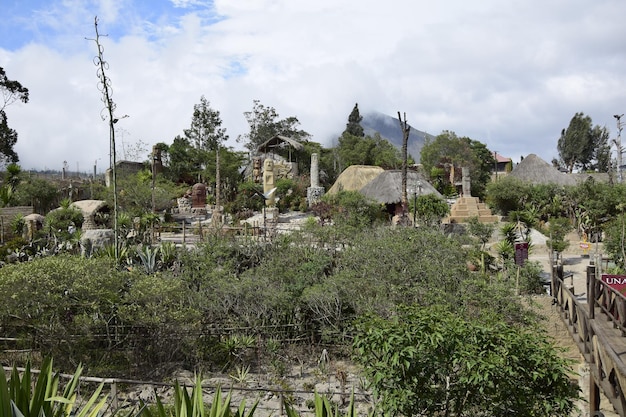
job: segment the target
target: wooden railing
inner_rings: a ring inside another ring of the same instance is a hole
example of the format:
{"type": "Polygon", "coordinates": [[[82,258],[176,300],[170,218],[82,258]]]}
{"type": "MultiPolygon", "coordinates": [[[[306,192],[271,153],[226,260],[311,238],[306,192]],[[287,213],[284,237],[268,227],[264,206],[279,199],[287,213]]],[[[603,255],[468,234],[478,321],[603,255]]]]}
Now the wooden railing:
{"type": "Polygon", "coordinates": [[[626,356],[626,338],[624,332],[626,321],[626,297],[611,288],[596,277],[595,267],[591,265],[587,270],[588,303],[575,296],[572,288],[566,286],[563,280],[553,273],[552,283],[553,295],[560,309],[561,315],[572,337],[590,367],[590,391],[589,402],[591,415],[599,410],[600,401],[599,392],[600,387],[619,415],[626,416],[626,366],[623,361],[626,356]]]}

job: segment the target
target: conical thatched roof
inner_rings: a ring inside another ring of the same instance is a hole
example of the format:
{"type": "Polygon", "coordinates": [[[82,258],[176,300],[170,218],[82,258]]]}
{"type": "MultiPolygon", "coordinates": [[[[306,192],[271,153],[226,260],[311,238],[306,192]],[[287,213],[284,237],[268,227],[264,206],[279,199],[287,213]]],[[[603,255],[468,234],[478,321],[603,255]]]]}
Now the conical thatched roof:
{"type": "Polygon", "coordinates": [[[510,176],[535,185],[538,184],[556,184],[565,186],[570,185],[576,185],[577,181],[574,177],[568,174],[561,172],[550,164],[534,154],[530,154],[525,158],[513,169],[509,175],[510,176]]]}
{"type": "MultiPolygon", "coordinates": [[[[400,170],[383,171],[375,178],[363,187],[360,192],[367,197],[384,204],[389,204],[400,203],[402,196],[402,174],[400,170]]],[[[441,194],[423,177],[417,171],[407,171],[407,196],[410,200],[416,192],[419,195],[434,194],[442,198],[441,194]],[[421,183],[421,189],[417,184],[421,183]]]]}
{"type": "Polygon", "coordinates": [[[329,194],[335,194],[341,191],[359,191],[367,184],[382,173],[384,169],[378,166],[356,165],[352,165],[345,169],[339,176],[331,188],[326,192],[329,194]]]}

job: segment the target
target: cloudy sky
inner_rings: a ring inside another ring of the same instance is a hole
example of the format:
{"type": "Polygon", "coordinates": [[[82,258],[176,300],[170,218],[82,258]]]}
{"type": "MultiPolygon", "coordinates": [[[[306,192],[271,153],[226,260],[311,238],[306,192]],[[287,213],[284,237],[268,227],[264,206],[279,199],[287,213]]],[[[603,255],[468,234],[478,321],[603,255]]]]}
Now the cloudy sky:
{"type": "Polygon", "coordinates": [[[23,169],[61,169],[66,160],[71,170],[91,171],[95,162],[100,172],[109,162],[108,122],[101,120],[102,103],[93,59],[96,54],[94,19],[97,15],[101,37],[118,116],[130,115],[117,124],[119,159],[134,157],[138,143],[170,142],[189,126],[194,106],[203,94],[221,114],[232,148],[241,149],[235,138],[248,131],[243,113],[252,109],[253,99],[276,109],[282,119],[294,115],[317,142],[330,146],[344,127],[355,101],[363,113],[376,111],[394,116],[401,110],[413,127],[435,135],[447,129],[487,144],[490,149],[518,161],[520,156],[535,153],[548,161],[557,156],[557,138],[576,112],[582,112],[616,136],[615,114],[626,113],[626,3],[622,0],[441,0],[51,0],[0,0],[0,63],[10,79],[18,80],[31,91],[29,104],[15,103],[7,108],[9,126],[19,131],[17,149],[23,169]]]}

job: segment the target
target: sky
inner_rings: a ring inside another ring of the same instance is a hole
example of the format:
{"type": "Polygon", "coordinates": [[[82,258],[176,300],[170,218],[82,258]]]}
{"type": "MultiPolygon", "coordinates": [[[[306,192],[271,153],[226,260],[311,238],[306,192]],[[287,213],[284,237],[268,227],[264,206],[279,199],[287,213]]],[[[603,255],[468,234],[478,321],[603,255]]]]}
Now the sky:
{"type": "Polygon", "coordinates": [[[400,110],[414,128],[436,135],[445,130],[485,143],[489,149],[516,161],[533,152],[548,162],[558,156],[557,143],[561,131],[578,111],[592,118],[594,125],[607,126],[613,139],[617,134],[615,114],[626,113],[626,3],[622,0],[438,0],[61,0],[0,0],[0,63],[10,80],[17,80],[31,92],[28,104],[17,102],[6,108],[9,126],[18,132],[17,152],[23,169],[61,169],[65,164],[72,170],[102,172],[109,164],[109,131],[94,61],[97,52],[94,23],[96,17],[105,61],[118,117],[129,115],[116,124],[117,159],[145,159],[153,143],[170,143],[190,125],[193,108],[203,95],[221,115],[232,149],[244,149],[237,137],[250,131],[243,113],[253,110],[253,99],[276,110],[281,119],[295,116],[313,140],[330,148],[344,129],[355,102],[362,113],[379,112],[395,117],[400,110]]]}

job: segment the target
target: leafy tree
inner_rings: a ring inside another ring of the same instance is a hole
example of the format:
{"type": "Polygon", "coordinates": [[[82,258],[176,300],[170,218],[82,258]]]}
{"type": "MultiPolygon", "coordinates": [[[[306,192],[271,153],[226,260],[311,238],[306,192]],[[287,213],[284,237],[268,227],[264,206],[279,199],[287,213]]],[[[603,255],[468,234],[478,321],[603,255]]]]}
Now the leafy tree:
{"type": "Polygon", "coordinates": [[[397,169],[401,166],[402,162],[401,152],[392,144],[377,133],[373,137],[369,136],[363,137],[356,136],[345,131],[338,140],[337,153],[341,166],[342,170],[351,165],[371,165],[380,166],[387,169],[397,169]]]}
{"type": "Polygon", "coordinates": [[[220,163],[220,149],[222,145],[228,138],[226,134],[226,129],[221,127],[222,123],[219,111],[212,109],[210,104],[204,96],[201,96],[200,103],[195,105],[190,129],[184,131],[186,138],[194,145],[196,152],[197,161],[202,166],[206,164],[206,156],[209,151],[215,151],[215,205],[219,209],[221,202],[220,196],[221,190],[220,163]]]}
{"type": "MultiPolygon", "coordinates": [[[[495,161],[493,154],[489,151],[483,143],[471,139],[467,137],[458,137],[454,132],[448,131],[444,131],[433,140],[427,139],[421,151],[420,160],[426,172],[431,173],[431,176],[436,184],[436,178],[432,177],[435,172],[432,168],[438,168],[451,165],[457,169],[467,167],[470,171],[472,195],[476,196],[480,198],[484,198],[486,185],[490,182],[491,171],[495,161]]],[[[444,193],[443,185],[442,188],[437,188],[440,192],[444,193]]]]}
{"type": "Polygon", "coordinates": [[[335,194],[327,194],[322,197],[322,202],[327,203],[331,206],[331,217],[336,225],[340,227],[344,227],[351,230],[360,230],[370,227],[378,220],[382,219],[382,207],[378,204],[368,199],[362,194],[357,191],[346,191],[342,190],[335,194]]]}
{"type": "Polygon", "coordinates": [[[575,167],[584,171],[591,170],[596,170],[600,172],[608,172],[610,163],[610,156],[609,133],[606,127],[593,126],[592,118],[581,112],[575,114],[571,120],[567,129],[562,129],[560,137],[558,141],[557,147],[561,161],[567,170],[571,173],[575,167]]]}
{"type": "Polygon", "coordinates": [[[360,114],[358,107],[358,102],[354,107],[348,118],[348,122],[346,128],[344,132],[353,136],[359,137],[363,137],[365,136],[363,127],[360,124],[363,118],[360,114]]]}
{"type": "Polygon", "coordinates": [[[495,230],[495,223],[480,223],[478,216],[474,216],[469,218],[467,224],[467,229],[468,233],[476,238],[481,244],[481,250],[485,250],[486,245],[492,237],[495,230]]]}
{"type": "Polygon", "coordinates": [[[250,128],[249,132],[238,137],[237,141],[243,141],[246,148],[251,151],[255,151],[257,147],[266,141],[277,135],[285,136],[298,141],[302,141],[309,138],[310,134],[305,131],[298,128],[300,124],[297,118],[293,116],[285,119],[279,119],[279,115],[273,107],[267,107],[261,104],[259,100],[253,100],[253,110],[249,112],[244,112],[244,116],[250,128]]]}
{"type": "MultiPolygon", "coordinates": [[[[132,175],[125,175],[118,178],[118,205],[120,209],[128,214],[131,218],[136,217],[140,217],[145,214],[152,211],[153,196],[154,198],[156,212],[160,212],[170,208],[174,199],[183,193],[183,189],[165,178],[161,175],[157,175],[154,190],[152,190],[152,176],[149,170],[144,170],[132,175]]],[[[104,194],[98,197],[111,202],[113,197],[111,187],[103,190],[104,194]]]]}
{"type": "Polygon", "coordinates": [[[558,252],[562,252],[569,247],[570,242],[566,238],[567,233],[572,229],[572,225],[569,219],[562,217],[550,219],[548,230],[548,234],[550,238],[547,242],[547,246],[552,250],[558,252]]]}
{"type": "Polygon", "coordinates": [[[471,189],[473,195],[484,197],[486,192],[486,187],[491,181],[491,174],[495,161],[493,154],[484,143],[470,139],[469,145],[474,157],[474,163],[473,168],[477,171],[473,173],[470,170],[470,177],[472,178],[471,189]]]}
{"type": "Polygon", "coordinates": [[[198,182],[201,170],[201,163],[196,155],[197,149],[193,147],[190,140],[186,137],[176,136],[167,150],[167,158],[169,161],[166,172],[168,177],[172,180],[178,183],[185,183],[190,185],[198,182]]]}
{"type": "Polygon", "coordinates": [[[604,249],[611,257],[615,263],[622,271],[626,271],[626,215],[622,212],[621,214],[609,222],[604,226],[605,238],[603,244],[604,249]]]}
{"type": "Polygon", "coordinates": [[[450,209],[447,202],[433,194],[419,195],[416,199],[410,199],[409,204],[409,212],[413,212],[415,210],[418,223],[425,225],[433,226],[439,224],[443,218],[449,213],[450,209]]]}
{"type": "Polygon", "coordinates": [[[504,216],[508,215],[510,211],[519,210],[523,208],[525,200],[531,193],[532,186],[514,177],[507,176],[497,181],[489,183],[486,189],[486,201],[490,208],[495,211],[504,216]]]}
{"type": "Polygon", "coordinates": [[[14,149],[18,136],[17,132],[8,126],[6,111],[6,107],[18,100],[27,103],[29,99],[29,91],[18,82],[8,78],[4,69],[0,66],[0,92],[3,99],[0,103],[0,164],[15,163],[20,160],[14,149]]]}
{"type": "Polygon", "coordinates": [[[484,415],[493,416],[526,415],[550,417],[568,415],[574,408],[579,388],[570,383],[568,364],[555,350],[545,335],[537,333],[536,329],[525,329],[498,321],[480,322],[460,316],[444,308],[404,307],[389,319],[370,315],[357,323],[354,344],[354,357],[362,366],[373,387],[383,413],[391,415],[420,416],[426,415],[467,416],[484,415]]]}
{"type": "Polygon", "coordinates": [[[15,205],[29,205],[33,206],[35,212],[42,214],[46,213],[60,205],[60,196],[58,188],[54,183],[43,178],[32,177],[24,179],[14,193],[15,205]]]}

